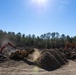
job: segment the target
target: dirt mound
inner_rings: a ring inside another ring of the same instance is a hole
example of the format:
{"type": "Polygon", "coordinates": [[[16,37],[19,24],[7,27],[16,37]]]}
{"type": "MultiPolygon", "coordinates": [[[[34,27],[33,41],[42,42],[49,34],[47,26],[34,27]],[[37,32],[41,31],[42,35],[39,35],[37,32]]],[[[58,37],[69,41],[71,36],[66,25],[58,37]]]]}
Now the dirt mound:
{"type": "Polygon", "coordinates": [[[49,71],[54,70],[60,67],[66,63],[67,61],[67,60],[64,55],[63,55],[57,50],[52,49],[50,50],[44,50],[41,55],[37,61],[37,65],[42,68],[49,71]]]}

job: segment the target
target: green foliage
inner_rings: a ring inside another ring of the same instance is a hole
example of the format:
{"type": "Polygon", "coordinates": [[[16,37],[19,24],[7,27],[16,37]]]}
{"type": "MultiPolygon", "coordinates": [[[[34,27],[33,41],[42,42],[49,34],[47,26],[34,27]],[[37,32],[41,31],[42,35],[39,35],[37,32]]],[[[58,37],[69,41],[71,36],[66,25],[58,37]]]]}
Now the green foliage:
{"type": "MultiPolygon", "coordinates": [[[[40,36],[35,36],[34,34],[32,35],[28,34],[30,35],[21,34],[20,32],[16,34],[13,32],[8,32],[8,33],[1,30],[0,31],[0,41],[2,41],[2,39],[6,36],[8,36],[4,39],[8,39],[7,38],[13,42],[14,42],[16,46],[21,47],[30,47],[43,48],[49,48],[47,49],[53,48],[57,48],[64,47],[66,42],[67,42],[67,41],[72,43],[76,43],[76,36],[72,37],[68,36],[70,35],[65,36],[65,34],[59,35],[59,33],[58,32],[54,32],[50,33],[51,32],[43,34],[40,36]]],[[[0,45],[1,47],[1,42],[0,45]]]]}

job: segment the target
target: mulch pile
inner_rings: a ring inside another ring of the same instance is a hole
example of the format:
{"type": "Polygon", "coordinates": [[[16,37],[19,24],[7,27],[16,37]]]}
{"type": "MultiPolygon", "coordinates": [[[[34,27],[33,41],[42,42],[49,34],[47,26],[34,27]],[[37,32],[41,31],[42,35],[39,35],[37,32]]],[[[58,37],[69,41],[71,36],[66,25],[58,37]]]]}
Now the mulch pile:
{"type": "Polygon", "coordinates": [[[51,49],[49,50],[44,50],[41,54],[41,55],[37,61],[37,65],[42,68],[46,70],[51,71],[56,69],[60,67],[65,64],[66,64],[67,60],[66,57],[57,50],[55,49],[51,49]]]}

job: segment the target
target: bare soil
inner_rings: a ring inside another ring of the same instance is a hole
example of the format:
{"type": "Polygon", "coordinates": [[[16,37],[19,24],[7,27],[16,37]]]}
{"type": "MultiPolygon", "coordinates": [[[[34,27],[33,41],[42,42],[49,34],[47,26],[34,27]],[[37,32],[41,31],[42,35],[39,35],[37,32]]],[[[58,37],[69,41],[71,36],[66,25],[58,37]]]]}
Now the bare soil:
{"type": "Polygon", "coordinates": [[[48,75],[46,74],[51,75],[76,75],[76,60],[72,61],[74,60],[68,60],[69,62],[65,65],[64,65],[58,69],[57,69],[53,71],[47,71],[38,67],[31,62],[25,61],[19,61],[11,60],[7,60],[9,61],[1,62],[0,65],[0,75],[48,75]]]}

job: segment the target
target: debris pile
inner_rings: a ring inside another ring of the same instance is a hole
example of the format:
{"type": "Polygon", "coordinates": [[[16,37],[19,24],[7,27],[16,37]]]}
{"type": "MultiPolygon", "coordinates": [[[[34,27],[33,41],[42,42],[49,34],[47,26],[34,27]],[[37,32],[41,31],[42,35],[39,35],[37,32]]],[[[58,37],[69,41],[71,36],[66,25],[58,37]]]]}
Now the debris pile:
{"type": "Polygon", "coordinates": [[[20,58],[25,59],[23,58],[27,58],[30,53],[34,52],[34,49],[30,50],[18,50],[14,52],[11,53],[10,58],[16,58],[14,59],[20,58]]]}
{"type": "MultiPolygon", "coordinates": [[[[34,64],[48,71],[50,71],[60,68],[60,67],[68,62],[67,60],[67,56],[69,58],[76,58],[76,50],[69,50],[61,51],[58,49],[49,49],[41,51],[40,50],[33,48],[35,49],[14,49],[8,50],[10,49],[5,49],[4,52],[3,52],[6,57],[5,58],[1,58],[0,62],[2,62],[4,59],[5,63],[12,61],[12,63],[10,63],[11,66],[13,62],[12,60],[19,61],[21,60],[26,62],[27,63],[31,63],[31,62],[33,63],[31,64],[36,63],[34,64]],[[29,61],[31,58],[32,61],[29,61]],[[28,60],[28,61],[24,61],[27,60],[28,60]],[[6,61],[7,60],[9,61],[6,61]]],[[[1,56],[3,57],[3,53],[2,55],[0,55],[1,56]]]]}
{"type": "Polygon", "coordinates": [[[65,54],[67,59],[76,59],[76,49],[72,49],[68,50],[70,49],[66,50],[65,49],[64,54],[65,54]]]}
{"type": "Polygon", "coordinates": [[[49,71],[54,70],[62,66],[62,65],[66,64],[67,60],[64,55],[62,55],[59,51],[52,49],[50,50],[46,50],[41,53],[41,55],[37,61],[37,65],[42,68],[49,71]]]}

